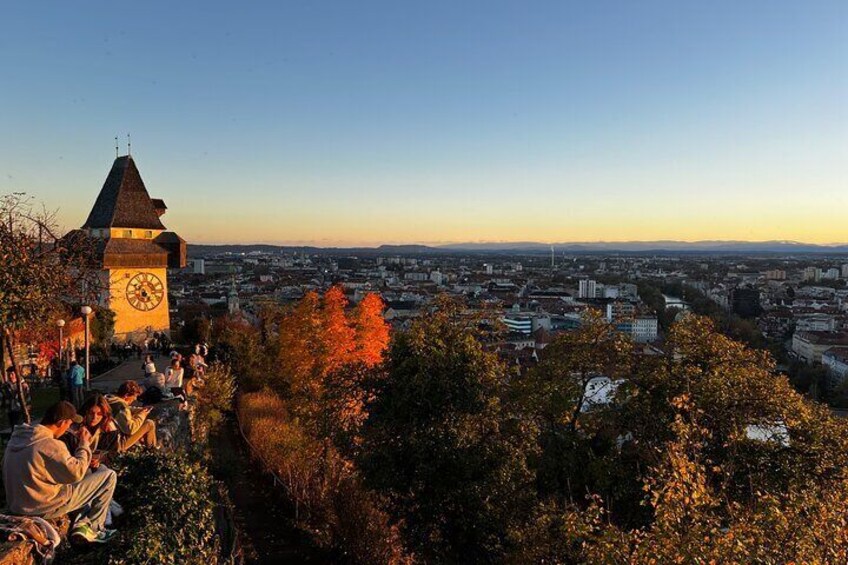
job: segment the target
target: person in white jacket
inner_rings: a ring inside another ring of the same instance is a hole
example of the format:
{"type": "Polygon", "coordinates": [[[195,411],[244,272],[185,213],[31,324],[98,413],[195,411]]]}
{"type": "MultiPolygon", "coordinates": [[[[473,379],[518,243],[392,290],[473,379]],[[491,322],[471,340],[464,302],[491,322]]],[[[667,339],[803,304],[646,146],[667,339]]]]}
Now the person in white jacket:
{"type": "Polygon", "coordinates": [[[73,405],[65,401],[61,401],[49,408],[39,424],[23,424],[15,428],[6,448],[3,460],[3,477],[8,510],[14,514],[55,518],[81,509],[71,531],[71,540],[75,542],[104,543],[113,537],[115,531],[105,529],[105,521],[117,481],[117,474],[109,469],[87,474],[91,461],[90,433],[83,425],[80,429],[78,445],[73,455],[59,438],[74,424],[82,421],[73,405]]]}

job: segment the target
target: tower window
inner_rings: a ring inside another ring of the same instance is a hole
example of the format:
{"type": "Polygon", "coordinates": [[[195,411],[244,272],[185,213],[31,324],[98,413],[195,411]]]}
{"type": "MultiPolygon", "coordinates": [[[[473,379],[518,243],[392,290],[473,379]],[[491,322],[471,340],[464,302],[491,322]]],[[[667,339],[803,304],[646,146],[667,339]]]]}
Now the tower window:
{"type": "Polygon", "coordinates": [[[153,232],[149,230],[144,232],[144,237],[150,239],[154,238],[153,237],[153,232]]]}
{"type": "Polygon", "coordinates": [[[132,238],[132,230],[123,230],[123,237],[126,238],[132,238]]]}

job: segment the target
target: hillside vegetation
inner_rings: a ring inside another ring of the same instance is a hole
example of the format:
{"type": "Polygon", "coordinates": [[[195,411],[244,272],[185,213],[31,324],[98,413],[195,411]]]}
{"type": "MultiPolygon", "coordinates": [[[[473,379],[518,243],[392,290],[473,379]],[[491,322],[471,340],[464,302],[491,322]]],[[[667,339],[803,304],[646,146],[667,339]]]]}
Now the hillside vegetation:
{"type": "Polygon", "coordinates": [[[629,341],[598,317],[589,317],[580,329],[559,335],[530,374],[516,378],[487,347],[493,336],[467,316],[462,304],[444,298],[408,330],[389,337],[376,296],[351,309],[336,288],[322,297],[310,295],[292,308],[265,313],[258,327],[227,319],[215,327],[219,349],[241,379],[240,419],[265,465],[280,478],[304,525],[320,542],[341,549],[359,563],[427,562],[588,563],[769,563],[800,562],[843,563],[848,561],[848,531],[844,509],[848,500],[848,426],[794,391],[785,378],[775,375],[769,353],[751,349],[721,334],[708,318],[686,315],[671,327],[664,355],[635,355],[629,341]],[[602,403],[589,386],[597,376],[606,376],[611,387],[602,403]]]}

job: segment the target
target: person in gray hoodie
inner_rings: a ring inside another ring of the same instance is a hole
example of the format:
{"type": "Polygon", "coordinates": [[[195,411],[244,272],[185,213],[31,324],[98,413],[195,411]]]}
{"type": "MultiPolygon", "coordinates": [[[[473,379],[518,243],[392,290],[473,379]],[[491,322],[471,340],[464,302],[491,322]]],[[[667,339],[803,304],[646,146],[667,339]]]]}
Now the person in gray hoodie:
{"type": "Polygon", "coordinates": [[[114,535],[115,530],[105,530],[105,521],[117,481],[116,472],[104,467],[88,474],[92,455],[90,444],[91,434],[85,426],[80,427],[78,446],[73,455],[59,438],[74,424],[82,421],[73,405],[65,400],[49,407],[39,424],[23,424],[15,428],[6,448],[3,460],[3,477],[8,510],[13,514],[35,516],[50,519],[81,510],[77,516],[70,537],[73,542],[104,543],[114,535]]]}

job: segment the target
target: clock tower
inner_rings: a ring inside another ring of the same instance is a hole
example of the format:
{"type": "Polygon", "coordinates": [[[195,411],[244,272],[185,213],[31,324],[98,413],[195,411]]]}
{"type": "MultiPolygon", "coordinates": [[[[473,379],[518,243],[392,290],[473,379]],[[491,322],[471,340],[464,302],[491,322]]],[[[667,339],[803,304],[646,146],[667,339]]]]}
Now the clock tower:
{"type": "Polygon", "coordinates": [[[167,274],[167,268],[180,268],[185,266],[186,244],[177,234],[167,231],[159,218],[167,211],[164,201],[150,198],[133,158],[128,155],[116,159],[88,217],[81,230],[95,241],[102,270],[101,305],[115,312],[115,337],[120,340],[141,340],[154,332],[169,333],[170,327],[167,274]]]}

